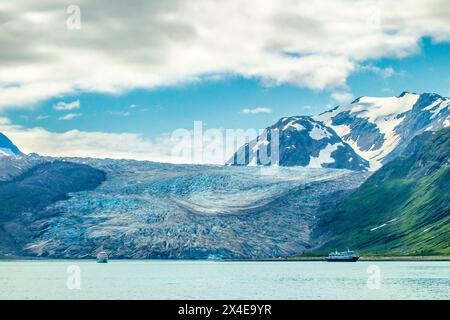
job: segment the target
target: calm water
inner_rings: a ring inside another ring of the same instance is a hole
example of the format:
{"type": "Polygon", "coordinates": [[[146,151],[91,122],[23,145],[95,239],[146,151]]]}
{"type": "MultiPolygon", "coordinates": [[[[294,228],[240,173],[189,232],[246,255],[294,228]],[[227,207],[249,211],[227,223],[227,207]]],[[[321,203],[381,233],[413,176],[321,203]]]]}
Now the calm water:
{"type": "Polygon", "coordinates": [[[111,261],[107,264],[98,264],[93,261],[69,261],[0,261],[0,299],[450,299],[450,262],[369,262],[347,263],[306,262],[220,262],[198,261],[111,261]],[[376,290],[376,273],[378,269],[381,276],[380,287],[376,290]],[[377,266],[369,268],[369,272],[376,271],[369,280],[368,288],[368,268],[371,264],[377,266]],[[69,289],[77,286],[77,279],[80,279],[80,289],[69,289]],[[75,277],[79,270],[80,278],[75,277]]]}

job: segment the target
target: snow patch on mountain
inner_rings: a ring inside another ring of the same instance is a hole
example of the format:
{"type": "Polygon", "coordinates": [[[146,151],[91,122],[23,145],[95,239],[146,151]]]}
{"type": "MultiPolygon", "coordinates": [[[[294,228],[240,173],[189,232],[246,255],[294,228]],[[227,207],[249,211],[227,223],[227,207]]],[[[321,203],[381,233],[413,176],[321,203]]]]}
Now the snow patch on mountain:
{"type": "Polygon", "coordinates": [[[14,153],[9,149],[4,148],[0,148],[0,156],[14,156],[14,153]]]}
{"type": "Polygon", "coordinates": [[[446,126],[450,102],[448,98],[444,98],[436,94],[419,94],[404,92],[400,96],[392,97],[360,97],[350,104],[338,107],[314,117],[315,120],[320,121],[333,129],[344,141],[350,145],[357,154],[370,162],[370,170],[376,170],[385,162],[398,155],[414,136],[428,130],[434,131],[446,126]]]}
{"type": "Polygon", "coordinates": [[[314,168],[337,168],[364,171],[368,169],[368,162],[356,154],[349,145],[342,141],[342,139],[330,128],[308,116],[295,116],[282,118],[271,127],[266,128],[263,133],[254,140],[241,147],[226,164],[229,165],[237,165],[254,166],[263,165],[298,166],[314,168]],[[272,136],[275,132],[278,139],[278,143],[272,144],[272,136]],[[279,153],[275,157],[274,152],[279,153]]]}
{"type": "MultiPolygon", "coordinates": [[[[335,163],[335,159],[331,156],[334,151],[336,151],[339,146],[344,146],[340,141],[340,143],[330,144],[327,145],[324,149],[320,150],[318,157],[314,157],[312,156],[310,157],[310,161],[307,167],[310,168],[323,168],[325,164],[335,163]]],[[[353,159],[349,159],[350,162],[353,159]]]]}
{"type": "Polygon", "coordinates": [[[288,130],[289,128],[293,128],[294,130],[298,130],[298,131],[302,130],[306,130],[305,127],[297,123],[296,122],[297,119],[294,119],[284,126],[282,130],[288,130]]]}
{"type": "Polygon", "coordinates": [[[332,138],[333,135],[328,131],[328,128],[314,124],[314,125],[311,131],[310,132],[310,136],[312,139],[319,140],[326,138],[332,138]]]}
{"type": "Polygon", "coordinates": [[[450,118],[446,118],[448,119],[444,120],[443,125],[444,123],[444,127],[446,127],[450,126],[450,118]]]}

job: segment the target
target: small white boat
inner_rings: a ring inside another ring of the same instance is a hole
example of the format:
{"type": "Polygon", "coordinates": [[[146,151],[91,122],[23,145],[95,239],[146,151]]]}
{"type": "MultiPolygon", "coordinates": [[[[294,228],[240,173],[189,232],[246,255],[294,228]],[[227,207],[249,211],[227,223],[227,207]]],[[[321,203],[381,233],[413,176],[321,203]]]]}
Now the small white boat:
{"type": "Polygon", "coordinates": [[[108,256],[106,252],[102,251],[97,254],[97,263],[107,263],[108,261],[108,256]]]}

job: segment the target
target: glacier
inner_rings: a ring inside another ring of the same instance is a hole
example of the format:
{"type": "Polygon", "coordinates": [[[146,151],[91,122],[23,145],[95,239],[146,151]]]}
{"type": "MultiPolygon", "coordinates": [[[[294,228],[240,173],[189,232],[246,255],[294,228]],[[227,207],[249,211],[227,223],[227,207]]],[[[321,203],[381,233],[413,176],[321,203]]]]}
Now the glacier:
{"type": "MultiPolygon", "coordinates": [[[[399,96],[386,98],[360,97],[347,106],[338,107],[314,117],[304,116],[285,117],[265,130],[277,130],[280,134],[280,162],[262,166],[258,157],[261,150],[272,145],[271,135],[263,134],[241,148],[228,162],[229,166],[164,164],[145,161],[74,158],[52,158],[33,155],[0,156],[0,211],[8,213],[0,217],[0,256],[68,258],[93,258],[98,250],[107,250],[113,258],[201,258],[246,259],[275,258],[299,253],[316,248],[326,241],[326,235],[315,231],[318,224],[333,207],[364,182],[371,173],[366,169],[374,170],[400,155],[409,153],[417,147],[411,142],[449,125],[450,99],[432,93],[416,94],[405,92],[399,96]],[[61,166],[65,161],[72,172],[79,170],[79,174],[72,175],[73,184],[66,184],[64,174],[52,171],[55,166],[49,165],[45,176],[55,182],[55,187],[70,185],[79,186],[77,190],[62,188],[53,200],[42,206],[25,206],[31,194],[37,195],[36,189],[50,183],[32,175],[35,167],[54,162],[61,166]],[[96,184],[89,180],[99,171],[105,173],[105,180],[94,189],[82,187],[96,184]],[[244,166],[234,166],[237,158],[245,159],[244,166]],[[15,193],[12,198],[11,190],[24,190],[23,194],[15,193]],[[30,178],[33,184],[24,183],[23,177],[30,178]],[[14,205],[10,208],[5,205],[8,201],[14,205]]],[[[12,143],[5,137],[2,147],[12,150],[12,143]]]]}
{"type": "MultiPolygon", "coordinates": [[[[93,258],[99,249],[107,251],[112,258],[155,258],[174,259],[203,258],[239,259],[274,258],[295,254],[313,248],[321,239],[314,239],[311,232],[324,210],[333,205],[367,178],[367,173],[333,169],[309,169],[298,167],[236,167],[197,165],[180,165],[128,160],[110,160],[65,158],[57,160],[87,165],[105,173],[106,179],[101,185],[93,190],[69,193],[67,197],[50,204],[39,212],[34,212],[32,207],[7,223],[7,227],[15,226],[13,230],[27,229],[30,236],[21,243],[20,250],[9,255],[33,257],[72,258],[93,258]],[[27,216],[26,224],[21,222],[22,216],[27,216]]],[[[27,174],[30,161],[38,163],[56,160],[51,158],[36,157],[23,164],[11,164],[27,174]]]]}

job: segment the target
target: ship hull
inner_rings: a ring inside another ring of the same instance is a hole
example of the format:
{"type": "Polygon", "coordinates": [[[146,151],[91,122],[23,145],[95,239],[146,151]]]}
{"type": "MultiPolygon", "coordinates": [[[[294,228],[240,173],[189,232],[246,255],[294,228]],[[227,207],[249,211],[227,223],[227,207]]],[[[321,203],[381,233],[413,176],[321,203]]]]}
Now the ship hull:
{"type": "Polygon", "coordinates": [[[349,258],[340,258],[342,259],[336,258],[327,258],[327,261],[330,262],[354,262],[358,261],[359,257],[353,257],[349,258]]]}
{"type": "Polygon", "coordinates": [[[108,261],[108,259],[106,258],[97,258],[97,263],[107,263],[108,261]]]}

